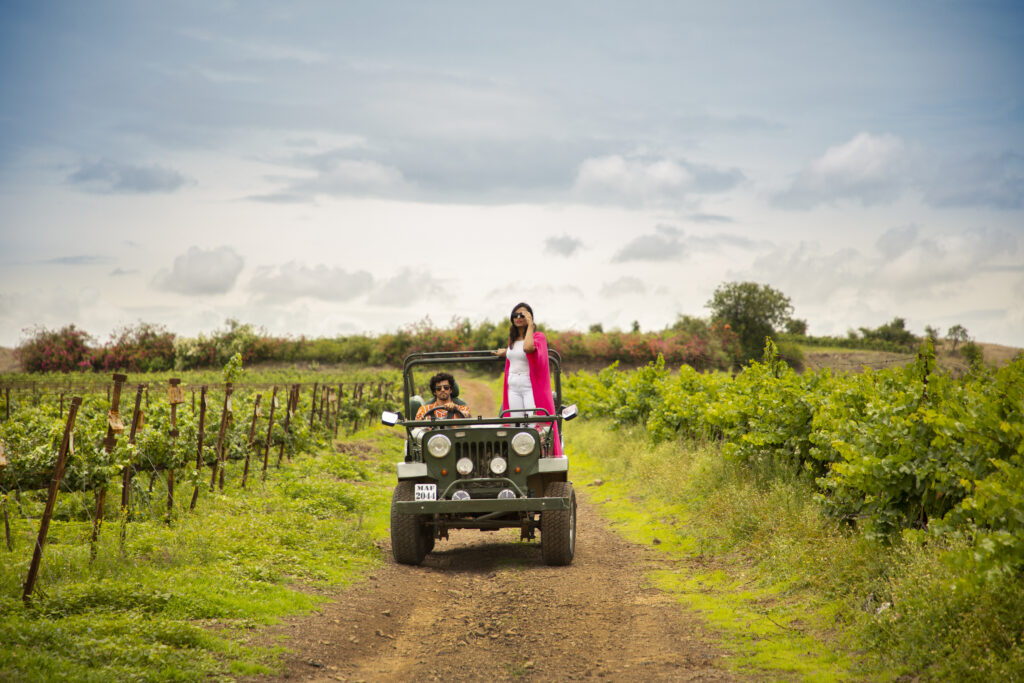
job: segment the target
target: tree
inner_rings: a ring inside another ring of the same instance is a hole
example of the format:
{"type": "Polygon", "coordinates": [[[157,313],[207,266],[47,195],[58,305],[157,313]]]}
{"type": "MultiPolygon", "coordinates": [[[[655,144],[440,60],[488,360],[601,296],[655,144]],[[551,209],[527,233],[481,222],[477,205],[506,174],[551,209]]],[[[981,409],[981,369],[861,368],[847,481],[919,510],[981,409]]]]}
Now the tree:
{"type": "Polygon", "coordinates": [[[897,317],[891,321],[874,329],[863,327],[859,328],[864,339],[888,342],[902,346],[910,347],[916,344],[918,340],[906,327],[905,319],[897,317]]]}
{"type": "Polygon", "coordinates": [[[949,328],[946,335],[946,339],[952,344],[952,350],[956,351],[958,344],[962,342],[967,342],[970,338],[967,329],[963,326],[959,324],[955,324],[949,328]]]}
{"type": "Polygon", "coordinates": [[[793,309],[789,298],[781,292],[769,286],[751,282],[731,282],[720,285],[714,292],[706,307],[712,311],[712,321],[728,324],[739,339],[744,359],[760,358],[765,342],[765,338],[771,335],[789,319],[793,309]]]}
{"type": "Polygon", "coordinates": [[[679,313],[676,320],[672,325],[670,329],[677,332],[682,332],[692,336],[697,335],[707,336],[708,330],[708,323],[703,319],[696,317],[679,313]]]}
{"type": "Polygon", "coordinates": [[[636,333],[640,333],[641,329],[640,327],[640,323],[636,320],[635,319],[632,323],[631,328],[631,332],[635,334],[636,333]]]}
{"type": "Polygon", "coordinates": [[[791,318],[785,322],[785,331],[789,334],[801,336],[806,336],[807,332],[807,320],[791,318]]]}

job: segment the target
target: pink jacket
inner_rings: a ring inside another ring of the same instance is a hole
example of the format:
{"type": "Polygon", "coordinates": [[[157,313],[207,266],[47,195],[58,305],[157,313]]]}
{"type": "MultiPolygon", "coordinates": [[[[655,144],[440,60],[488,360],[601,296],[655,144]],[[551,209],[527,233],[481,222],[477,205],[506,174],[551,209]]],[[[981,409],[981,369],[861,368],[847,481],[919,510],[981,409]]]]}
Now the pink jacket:
{"type": "MultiPolygon", "coordinates": [[[[540,332],[534,332],[535,351],[526,354],[533,393],[534,403],[537,408],[545,409],[549,415],[555,415],[555,410],[552,391],[548,358],[548,349],[545,335],[540,332]]],[[[508,390],[509,361],[506,359],[504,378],[502,410],[507,410],[509,405],[508,390]]],[[[563,457],[562,445],[557,423],[553,423],[554,437],[554,443],[553,452],[555,456],[563,457]]]]}

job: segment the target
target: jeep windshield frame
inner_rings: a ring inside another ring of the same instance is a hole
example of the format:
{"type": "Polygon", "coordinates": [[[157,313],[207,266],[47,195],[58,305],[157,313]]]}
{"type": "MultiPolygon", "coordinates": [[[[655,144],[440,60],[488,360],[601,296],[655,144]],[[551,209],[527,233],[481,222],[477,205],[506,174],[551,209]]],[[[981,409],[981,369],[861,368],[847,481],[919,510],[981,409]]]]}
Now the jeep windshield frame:
{"type": "MultiPolygon", "coordinates": [[[[487,425],[500,425],[512,423],[557,423],[561,429],[562,418],[560,413],[562,401],[561,374],[562,359],[558,351],[548,348],[549,371],[554,383],[554,403],[556,410],[556,415],[537,414],[530,416],[499,416],[491,418],[478,417],[464,418],[447,418],[443,420],[415,420],[413,414],[402,421],[405,427],[412,428],[418,426],[458,425],[463,426],[470,424],[487,425]]],[[[489,350],[473,350],[471,351],[415,352],[406,357],[403,364],[403,409],[408,416],[412,411],[410,401],[416,392],[413,370],[418,366],[469,364],[485,366],[490,365],[504,364],[505,360],[489,350]]]]}

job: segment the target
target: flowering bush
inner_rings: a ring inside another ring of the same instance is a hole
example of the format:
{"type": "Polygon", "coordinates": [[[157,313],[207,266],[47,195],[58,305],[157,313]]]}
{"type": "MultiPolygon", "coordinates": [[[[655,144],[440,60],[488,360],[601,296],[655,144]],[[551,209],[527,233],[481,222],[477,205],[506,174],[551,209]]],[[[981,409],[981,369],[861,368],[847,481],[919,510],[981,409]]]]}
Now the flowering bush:
{"type": "Polygon", "coordinates": [[[69,372],[75,370],[87,370],[92,368],[89,346],[92,337],[72,324],[54,331],[41,327],[33,328],[28,339],[20,344],[15,351],[16,356],[23,369],[28,372],[69,372]]]}
{"type": "Polygon", "coordinates": [[[92,352],[92,370],[122,370],[132,372],[161,371],[173,368],[175,356],[175,335],[162,326],[141,322],[134,327],[125,327],[111,334],[110,341],[107,345],[92,352]]]}

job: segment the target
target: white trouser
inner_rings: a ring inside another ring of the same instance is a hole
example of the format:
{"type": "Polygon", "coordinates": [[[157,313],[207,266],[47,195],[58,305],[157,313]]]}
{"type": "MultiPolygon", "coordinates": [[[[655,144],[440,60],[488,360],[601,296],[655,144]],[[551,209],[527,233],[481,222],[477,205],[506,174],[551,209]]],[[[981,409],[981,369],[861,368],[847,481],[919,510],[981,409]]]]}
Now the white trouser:
{"type": "Polygon", "coordinates": [[[525,373],[510,373],[508,377],[508,408],[512,411],[508,414],[513,417],[524,416],[532,416],[535,406],[532,387],[529,374],[525,373]]]}

